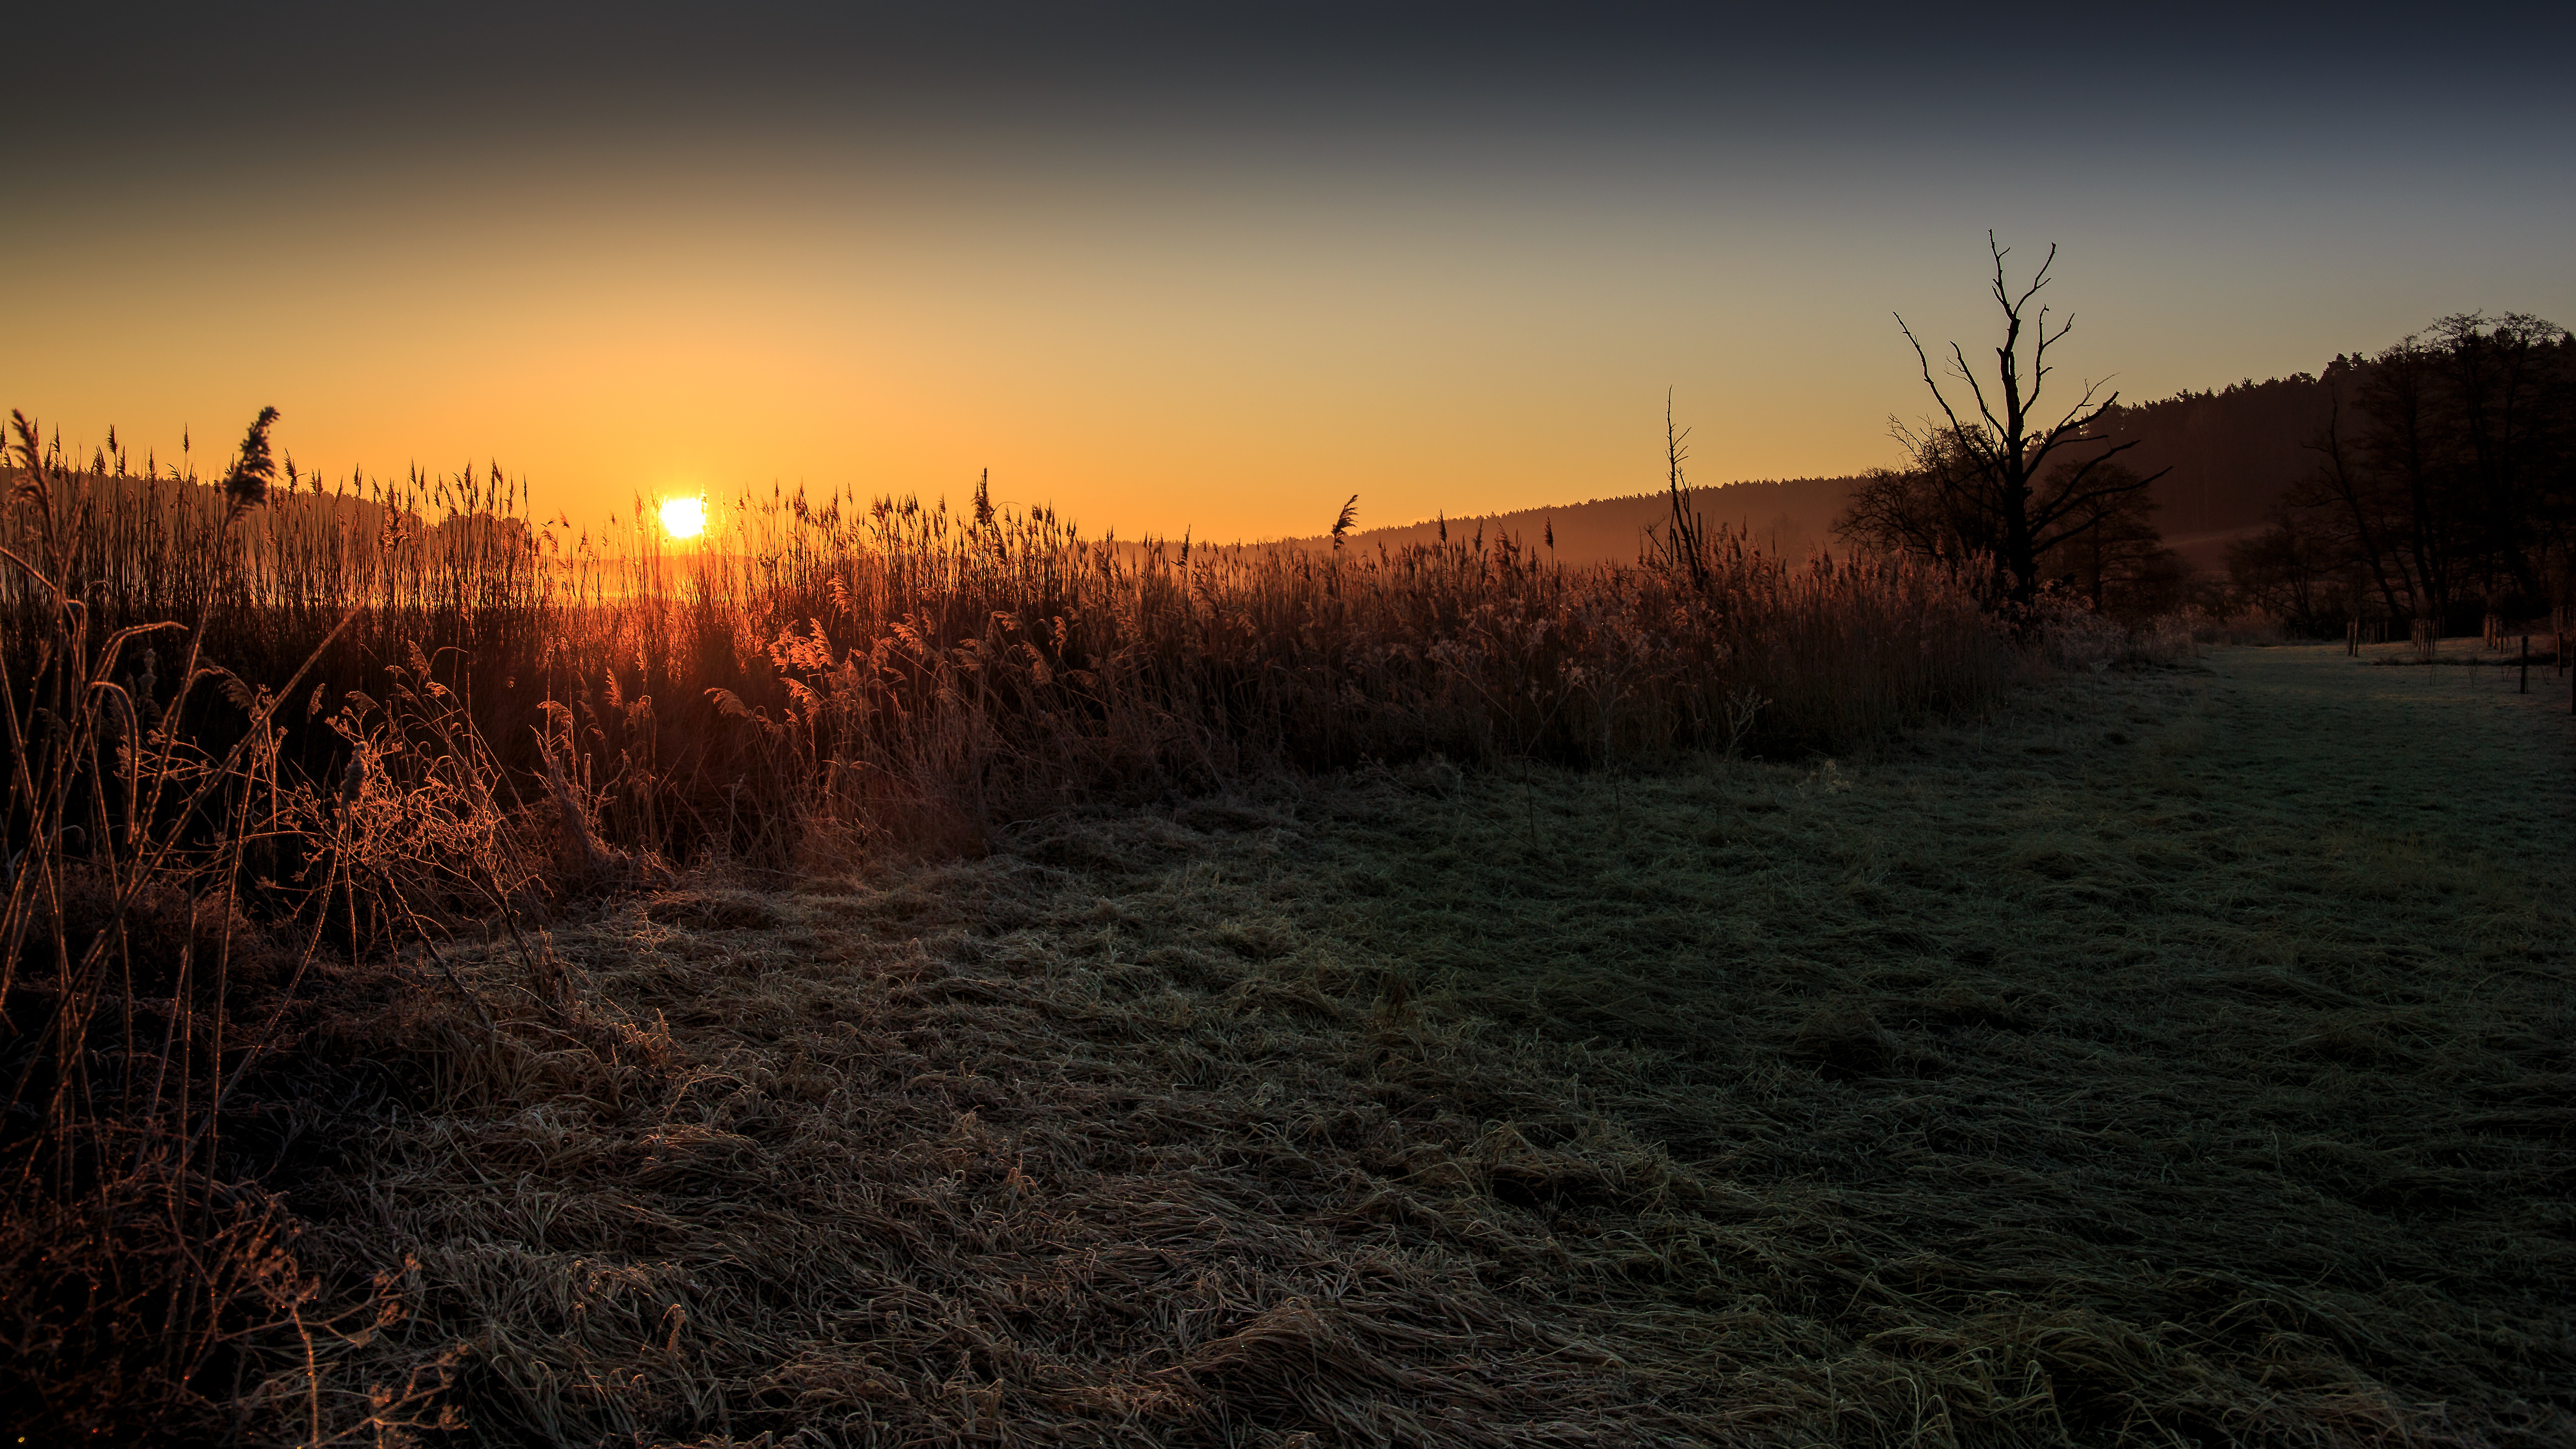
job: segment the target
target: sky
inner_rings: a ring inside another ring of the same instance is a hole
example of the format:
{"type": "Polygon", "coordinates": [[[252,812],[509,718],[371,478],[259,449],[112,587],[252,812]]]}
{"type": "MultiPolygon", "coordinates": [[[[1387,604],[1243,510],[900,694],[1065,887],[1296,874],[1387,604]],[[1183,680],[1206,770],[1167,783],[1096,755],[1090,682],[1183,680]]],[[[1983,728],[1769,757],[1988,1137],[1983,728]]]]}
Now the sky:
{"type": "Polygon", "coordinates": [[[2258,5],[2073,8],[1615,6],[484,5],[61,8],[13,29],[0,121],[11,199],[0,235],[0,395],[85,454],[108,430],[168,461],[189,432],[202,467],[268,404],[287,452],[327,476],[498,466],[528,480],[538,511],[586,521],[669,495],[794,489],[963,496],[988,468],[997,499],[1054,506],[1092,531],[1251,539],[1319,533],[1353,493],[1366,527],[1658,489],[1666,398],[1692,434],[1693,481],[1842,474],[1898,460],[1887,425],[1929,405],[1896,314],[1928,340],[1992,349],[1988,228],[2017,276],[2059,247],[2047,301],[2073,319],[2052,397],[2095,383],[2132,401],[2309,369],[2475,308],[2576,320],[2576,91],[2561,76],[2576,21],[2471,7],[2341,8],[2330,21],[2258,5]]]}

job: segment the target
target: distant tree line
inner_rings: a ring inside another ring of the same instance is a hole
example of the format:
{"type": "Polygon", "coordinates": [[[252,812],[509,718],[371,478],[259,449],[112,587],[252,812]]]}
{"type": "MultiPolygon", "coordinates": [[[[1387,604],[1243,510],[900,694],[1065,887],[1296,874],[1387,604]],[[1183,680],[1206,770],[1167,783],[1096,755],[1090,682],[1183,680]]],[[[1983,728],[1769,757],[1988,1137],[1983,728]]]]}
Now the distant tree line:
{"type": "MultiPolygon", "coordinates": [[[[2486,613],[2527,620],[2576,604],[2576,340],[2561,326],[2521,313],[2456,315],[2375,354],[2339,356],[2323,370],[2128,404],[2100,387],[2051,385],[2052,353],[2071,323],[2039,305],[2056,249],[2019,281],[1990,233],[1989,293],[2001,333],[1992,349],[1928,348],[1898,319],[1936,412],[1895,430],[1906,461],[1857,476],[1735,484],[1692,494],[1686,516],[1734,531],[1748,547],[1794,558],[1831,533],[1844,547],[1978,563],[1995,606],[2074,598],[2130,623],[2184,608],[2268,613],[2293,632],[2334,637],[2354,618],[2473,631],[2486,613]]],[[[1468,519],[1445,519],[1349,534],[1347,543],[1392,547],[1507,534],[1564,563],[1630,562],[1680,513],[1665,495],[1648,493],[1468,519]]]]}
{"type": "Polygon", "coordinates": [[[2327,420],[2306,440],[2311,466],[2279,497],[2266,530],[2231,547],[2228,572],[2240,599],[2301,631],[2329,635],[2357,616],[2407,622],[2427,617],[2451,633],[2474,627],[2479,616],[2533,617],[2576,600],[2576,350],[2568,330],[2530,315],[2450,316],[2374,355],[2338,357],[2321,378],[2328,395],[2327,420]]]}
{"type": "MultiPolygon", "coordinates": [[[[2302,371],[2280,379],[2246,380],[2215,389],[2189,390],[2139,404],[2115,402],[2105,409],[2094,430],[2099,437],[2138,445],[2123,461],[2140,474],[2164,474],[2153,490],[2161,506],[2155,521],[2172,543],[2259,530],[2289,483],[2306,472],[2312,461],[2304,445],[2317,434],[2331,410],[2330,390],[2317,375],[2302,371]]],[[[2213,565],[2224,562],[2220,552],[2197,550],[2213,565]]]]}
{"type": "Polygon", "coordinates": [[[2137,619],[2191,604],[2266,612],[2297,632],[2334,635],[2356,618],[2434,622],[2446,633],[2475,628],[2483,615],[2528,619],[2576,604],[2576,336],[2526,313],[2452,315],[2374,355],[2337,357],[2321,377],[2300,376],[2127,407],[2091,388],[2041,411],[2052,349],[2069,327],[2036,304],[2056,253],[2016,285],[1991,235],[1989,289],[2003,327],[1991,366],[1975,367],[1956,343],[1936,358],[1906,329],[1936,413],[1917,426],[1897,425],[1908,463],[1861,476],[1832,527],[1849,543],[1874,550],[1973,561],[1991,573],[1990,599],[2023,606],[2044,595],[2082,598],[2109,615],[2137,619]],[[2168,505],[2205,567],[2226,547],[2228,586],[2198,578],[2157,526],[2168,505]]]}

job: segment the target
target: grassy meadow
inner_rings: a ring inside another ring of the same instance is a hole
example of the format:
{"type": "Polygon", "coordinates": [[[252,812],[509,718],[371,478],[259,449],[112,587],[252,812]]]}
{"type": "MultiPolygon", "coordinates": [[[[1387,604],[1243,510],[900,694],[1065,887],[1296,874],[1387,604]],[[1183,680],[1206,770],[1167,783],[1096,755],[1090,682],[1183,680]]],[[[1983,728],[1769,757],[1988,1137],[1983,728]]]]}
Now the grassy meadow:
{"type": "Polygon", "coordinates": [[[2478,670],[2384,667],[2314,648],[2195,650],[2066,610],[2004,624],[1968,581],[1915,563],[1779,560],[1676,512],[1630,564],[1569,566],[1513,537],[1262,550],[1087,538],[1055,516],[903,500],[742,499],[718,544],[692,552],[513,517],[521,495],[491,475],[318,489],[270,459],[264,425],[208,480],[100,452],[81,467],[22,424],[4,530],[8,898],[1,922],[0,1387],[34,1442],[886,1444],[2564,1443],[2576,1430],[2569,1198],[2571,734],[2563,716],[2478,670]]]}
{"type": "Polygon", "coordinates": [[[2571,725],[2553,710],[2449,670],[2372,669],[2315,648],[2222,651],[2200,668],[2050,680],[1996,711],[1836,760],[1700,760],[1644,772],[1383,770],[1018,826],[990,856],[770,885],[711,874],[554,932],[568,1013],[532,997],[506,943],[454,955],[465,996],[415,995],[395,1015],[415,1103],[298,1197],[317,1220],[312,1257],[360,1268],[399,1246],[405,1318],[334,1366],[341,1383],[392,1382],[450,1348],[476,1442],[1474,1444],[1979,1443],[2558,1444],[2576,1430],[2576,1219],[2569,1211],[2571,725]]]}

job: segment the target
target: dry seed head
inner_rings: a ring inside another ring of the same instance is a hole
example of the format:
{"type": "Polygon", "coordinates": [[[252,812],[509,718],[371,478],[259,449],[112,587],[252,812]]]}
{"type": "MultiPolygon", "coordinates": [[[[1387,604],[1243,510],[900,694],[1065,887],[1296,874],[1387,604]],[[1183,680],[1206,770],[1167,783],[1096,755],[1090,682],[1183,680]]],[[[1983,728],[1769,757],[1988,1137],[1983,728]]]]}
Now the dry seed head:
{"type": "Polygon", "coordinates": [[[19,476],[12,485],[11,502],[31,501],[41,511],[50,512],[50,500],[39,427],[22,412],[12,409],[11,428],[15,440],[12,446],[19,476]]]}
{"type": "Polygon", "coordinates": [[[268,489],[277,472],[277,465],[271,454],[269,432],[280,413],[274,406],[262,408],[247,431],[236,460],[228,471],[221,485],[227,500],[227,521],[266,502],[268,489]]]}

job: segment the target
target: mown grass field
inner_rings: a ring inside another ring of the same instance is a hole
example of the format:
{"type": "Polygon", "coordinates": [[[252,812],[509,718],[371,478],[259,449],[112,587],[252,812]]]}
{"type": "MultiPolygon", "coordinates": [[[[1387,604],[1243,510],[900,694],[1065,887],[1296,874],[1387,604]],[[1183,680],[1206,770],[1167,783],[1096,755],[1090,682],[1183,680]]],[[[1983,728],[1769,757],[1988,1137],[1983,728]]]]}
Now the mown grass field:
{"type": "Polygon", "coordinates": [[[2559,691],[2517,699],[2483,670],[2368,668],[2331,649],[2222,650],[2195,668],[2034,684],[1984,722],[1919,730],[1868,756],[1618,774],[1413,767],[1223,799],[1021,824],[982,860],[759,888],[718,876],[625,903],[532,947],[448,955],[472,995],[418,993],[376,1028],[383,1058],[418,1069],[406,1105],[289,1195],[308,1220],[307,1263],[358,1273],[409,1252],[402,1321],[359,1346],[323,1340],[316,1383],[391,1382],[451,1343],[467,1442],[868,1444],[2565,1443],[2576,1436],[2576,912],[2576,738],[2559,691]]]}

